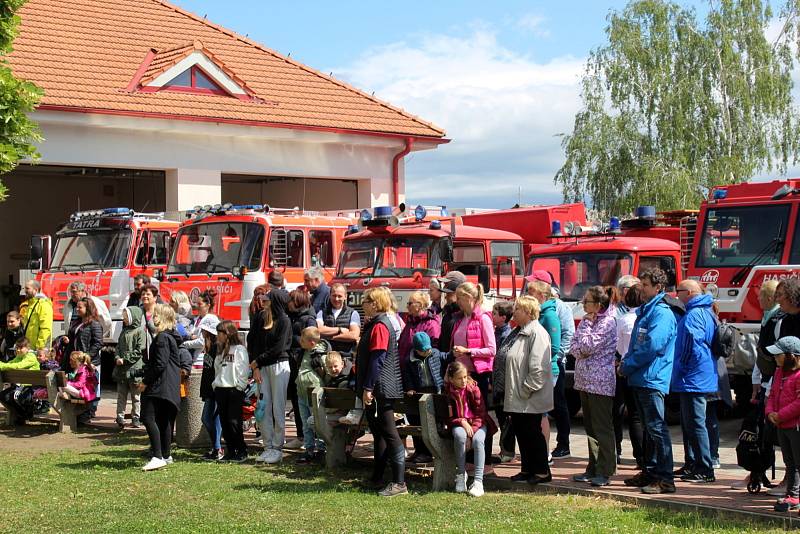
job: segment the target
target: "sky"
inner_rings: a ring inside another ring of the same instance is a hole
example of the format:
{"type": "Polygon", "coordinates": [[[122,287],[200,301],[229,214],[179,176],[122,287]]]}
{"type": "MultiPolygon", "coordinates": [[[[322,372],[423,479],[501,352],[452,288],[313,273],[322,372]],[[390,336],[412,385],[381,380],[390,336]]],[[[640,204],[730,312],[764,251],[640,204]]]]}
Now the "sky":
{"type": "MultiPolygon", "coordinates": [[[[415,152],[406,157],[406,193],[408,202],[462,207],[503,208],[516,204],[557,203],[563,198],[552,178],[565,160],[559,135],[571,132],[574,115],[580,108],[579,83],[589,51],[605,43],[606,18],[610,10],[621,10],[627,2],[614,0],[597,1],[569,0],[558,2],[537,0],[492,2],[465,0],[407,0],[404,4],[343,0],[294,3],[257,0],[171,0],[178,6],[197,14],[323,72],[328,73],[445,129],[451,142],[431,151],[415,152]]],[[[703,2],[683,2],[701,7],[703,2]]]]}

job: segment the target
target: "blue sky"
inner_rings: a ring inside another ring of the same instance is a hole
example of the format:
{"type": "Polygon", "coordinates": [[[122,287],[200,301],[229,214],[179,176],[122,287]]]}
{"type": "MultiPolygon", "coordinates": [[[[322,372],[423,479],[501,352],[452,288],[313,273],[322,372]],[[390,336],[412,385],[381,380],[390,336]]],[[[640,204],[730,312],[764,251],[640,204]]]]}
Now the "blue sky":
{"type": "MultiPolygon", "coordinates": [[[[323,72],[327,72],[444,128],[452,142],[432,151],[413,153],[406,158],[406,191],[409,202],[464,207],[507,207],[517,203],[554,203],[562,198],[552,179],[564,160],[558,134],[571,132],[573,117],[580,107],[578,84],[588,52],[606,41],[604,32],[608,10],[624,8],[626,1],[531,1],[505,0],[501,2],[437,0],[410,0],[403,3],[340,1],[271,2],[254,0],[171,0],[179,6],[244,35],[323,72]]],[[[703,7],[703,2],[684,2],[688,5],[703,7]]]]}

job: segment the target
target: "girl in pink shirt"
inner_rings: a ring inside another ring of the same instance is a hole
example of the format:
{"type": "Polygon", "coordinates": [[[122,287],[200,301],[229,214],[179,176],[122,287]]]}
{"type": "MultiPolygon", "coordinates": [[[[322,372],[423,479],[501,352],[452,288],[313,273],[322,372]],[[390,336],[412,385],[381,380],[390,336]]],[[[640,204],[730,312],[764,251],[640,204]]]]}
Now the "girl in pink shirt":
{"type": "Polygon", "coordinates": [[[73,351],[70,355],[69,359],[70,365],[74,372],[74,377],[67,381],[67,385],[59,389],[61,399],[67,399],[71,398],[80,399],[88,402],[93,401],[96,397],[97,379],[96,374],[89,355],[83,352],[73,351]]]}

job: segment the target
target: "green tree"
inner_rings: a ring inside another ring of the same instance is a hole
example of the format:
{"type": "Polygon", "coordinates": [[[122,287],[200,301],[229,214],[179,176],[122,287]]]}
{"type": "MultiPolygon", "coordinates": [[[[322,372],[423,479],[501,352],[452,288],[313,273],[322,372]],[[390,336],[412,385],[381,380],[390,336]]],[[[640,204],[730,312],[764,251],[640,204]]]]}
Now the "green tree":
{"type": "MultiPolygon", "coordinates": [[[[33,143],[41,139],[37,125],[26,114],[32,111],[42,95],[42,91],[32,83],[15,78],[5,57],[11,52],[13,41],[17,34],[20,20],[16,13],[25,0],[1,0],[0,5],[0,175],[14,169],[20,160],[28,158],[34,159],[39,156],[33,143]]],[[[0,201],[5,200],[9,191],[0,181],[0,201]]]]}
{"type": "Polygon", "coordinates": [[[639,0],[630,2],[622,12],[610,12],[606,31],[608,43],[590,52],[582,82],[582,108],[575,118],[572,132],[561,139],[567,160],[554,178],[561,186],[566,201],[590,199],[596,208],[618,214],[630,211],[636,205],[653,204],[660,209],[695,208],[708,189],[715,185],[743,182],[759,171],[784,171],[798,156],[798,114],[792,103],[792,70],[798,38],[798,0],[787,0],[777,16],[760,0],[711,0],[703,26],[698,23],[695,10],[662,0],[639,0]]]}

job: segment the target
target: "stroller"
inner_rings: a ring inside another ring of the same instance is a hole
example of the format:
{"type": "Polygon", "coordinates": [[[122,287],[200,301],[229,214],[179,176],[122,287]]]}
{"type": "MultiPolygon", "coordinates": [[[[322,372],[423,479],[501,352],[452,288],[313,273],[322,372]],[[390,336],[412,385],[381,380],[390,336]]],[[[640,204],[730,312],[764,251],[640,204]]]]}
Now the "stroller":
{"type": "Polygon", "coordinates": [[[758,402],[751,411],[743,420],[736,448],[737,464],[751,473],[747,489],[749,493],[759,493],[763,487],[770,488],[774,486],[771,482],[766,473],[768,469],[772,468],[772,479],[775,479],[775,455],[772,441],[766,431],[764,392],[759,393],[758,402]]]}
{"type": "Polygon", "coordinates": [[[257,424],[256,410],[260,395],[259,387],[255,380],[251,378],[245,390],[244,399],[244,403],[242,409],[242,413],[243,431],[246,432],[255,425],[257,424]]]}

